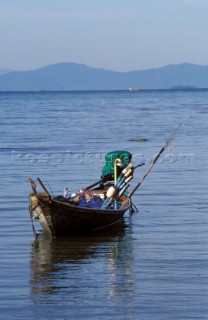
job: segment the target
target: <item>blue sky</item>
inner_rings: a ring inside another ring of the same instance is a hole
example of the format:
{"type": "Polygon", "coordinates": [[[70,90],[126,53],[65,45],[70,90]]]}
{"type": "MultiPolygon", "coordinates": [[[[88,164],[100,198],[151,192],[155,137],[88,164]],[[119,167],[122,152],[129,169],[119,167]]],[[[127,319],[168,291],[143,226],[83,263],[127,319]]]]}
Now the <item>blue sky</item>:
{"type": "Polygon", "coordinates": [[[25,70],[38,68],[49,64],[63,62],[72,62],[83,63],[93,67],[99,67],[119,71],[125,71],[146,69],[163,66],[169,64],[176,64],[185,62],[208,65],[208,0],[0,0],[0,68],[7,68],[15,70],[25,70]]]}

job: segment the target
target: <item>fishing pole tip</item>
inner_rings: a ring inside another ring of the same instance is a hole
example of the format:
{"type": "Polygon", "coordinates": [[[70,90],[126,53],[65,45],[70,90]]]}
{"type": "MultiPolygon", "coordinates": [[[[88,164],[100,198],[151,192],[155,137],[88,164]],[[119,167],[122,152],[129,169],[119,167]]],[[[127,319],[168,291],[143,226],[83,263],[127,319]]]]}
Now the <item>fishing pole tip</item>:
{"type": "Polygon", "coordinates": [[[177,127],[170,137],[166,139],[166,143],[165,148],[166,148],[170,151],[171,150],[173,146],[173,142],[175,138],[175,137],[179,130],[182,125],[182,121],[177,127]]]}

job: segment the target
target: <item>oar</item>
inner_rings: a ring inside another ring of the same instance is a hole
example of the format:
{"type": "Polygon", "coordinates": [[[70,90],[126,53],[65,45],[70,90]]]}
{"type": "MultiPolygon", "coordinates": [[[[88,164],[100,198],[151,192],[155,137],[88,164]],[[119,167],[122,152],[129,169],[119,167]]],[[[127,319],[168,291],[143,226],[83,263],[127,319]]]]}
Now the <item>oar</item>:
{"type": "Polygon", "coordinates": [[[150,166],[145,174],[139,182],[131,192],[128,197],[129,198],[131,198],[135,192],[140,186],[147,176],[153,167],[164,151],[165,149],[171,145],[177,133],[181,126],[181,122],[179,125],[171,136],[167,141],[164,147],[162,147],[158,154],[150,166]]]}
{"type": "Polygon", "coordinates": [[[103,182],[103,179],[100,180],[84,188],[84,190],[93,188],[95,186],[103,182]]]}
{"type": "Polygon", "coordinates": [[[37,178],[37,180],[38,182],[45,192],[46,193],[50,196],[50,194],[40,179],[41,178],[37,178]]]}
{"type": "Polygon", "coordinates": [[[36,189],[37,187],[37,186],[34,181],[30,178],[26,181],[28,181],[30,183],[33,191],[33,193],[37,193],[36,189]]]}

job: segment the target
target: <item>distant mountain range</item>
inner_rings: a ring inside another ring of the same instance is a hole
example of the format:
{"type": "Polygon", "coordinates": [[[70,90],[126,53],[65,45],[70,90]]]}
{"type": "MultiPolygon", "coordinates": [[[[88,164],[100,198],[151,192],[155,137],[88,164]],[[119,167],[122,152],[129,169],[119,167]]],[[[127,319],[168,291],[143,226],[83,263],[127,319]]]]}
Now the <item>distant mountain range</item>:
{"type": "Polygon", "coordinates": [[[83,64],[69,63],[60,63],[29,71],[19,71],[13,72],[4,69],[0,69],[0,91],[63,91],[86,90],[126,90],[129,88],[150,89],[193,88],[208,88],[208,66],[205,66],[185,63],[177,65],[169,65],[164,67],[137,71],[125,72],[119,72],[107,70],[99,68],[93,68],[83,64]]]}
{"type": "Polygon", "coordinates": [[[1,69],[0,67],[0,75],[2,75],[13,71],[6,69],[1,69]]]}

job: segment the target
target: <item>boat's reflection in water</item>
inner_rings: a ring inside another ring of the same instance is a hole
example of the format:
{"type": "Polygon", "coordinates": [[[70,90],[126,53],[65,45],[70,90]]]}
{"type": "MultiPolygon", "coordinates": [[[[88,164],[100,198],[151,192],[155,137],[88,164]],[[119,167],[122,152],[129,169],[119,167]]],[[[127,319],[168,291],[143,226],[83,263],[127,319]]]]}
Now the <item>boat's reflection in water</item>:
{"type": "Polygon", "coordinates": [[[125,295],[130,295],[134,294],[134,282],[132,243],[132,236],[129,224],[124,223],[108,230],[98,231],[94,234],[70,238],[70,237],[47,239],[42,236],[32,244],[31,257],[31,271],[32,273],[30,282],[32,299],[35,303],[41,303],[41,301],[47,299],[49,303],[57,299],[56,298],[64,293],[80,299],[86,299],[91,290],[99,296],[105,293],[107,299],[115,296],[125,291],[125,295]]]}

